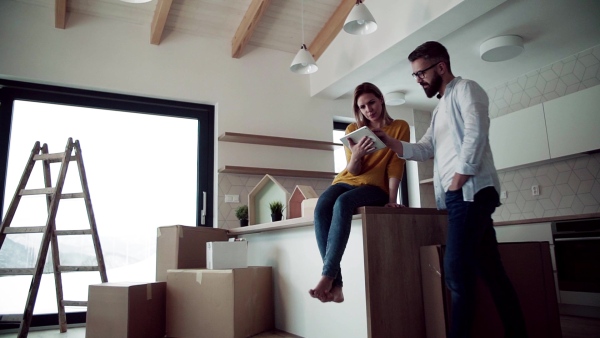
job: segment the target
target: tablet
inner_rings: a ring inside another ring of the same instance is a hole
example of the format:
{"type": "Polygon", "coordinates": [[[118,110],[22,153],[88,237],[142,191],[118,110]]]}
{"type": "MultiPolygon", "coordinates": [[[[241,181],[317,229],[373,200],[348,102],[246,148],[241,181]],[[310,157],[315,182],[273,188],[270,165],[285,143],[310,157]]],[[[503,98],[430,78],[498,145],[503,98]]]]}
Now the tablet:
{"type": "Polygon", "coordinates": [[[365,135],[373,140],[375,149],[367,153],[370,153],[385,148],[386,146],[366,125],[344,136],[339,140],[350,150],[350,145],[347,139],[352,139],[353,143],[358,143],[365,135]]]}

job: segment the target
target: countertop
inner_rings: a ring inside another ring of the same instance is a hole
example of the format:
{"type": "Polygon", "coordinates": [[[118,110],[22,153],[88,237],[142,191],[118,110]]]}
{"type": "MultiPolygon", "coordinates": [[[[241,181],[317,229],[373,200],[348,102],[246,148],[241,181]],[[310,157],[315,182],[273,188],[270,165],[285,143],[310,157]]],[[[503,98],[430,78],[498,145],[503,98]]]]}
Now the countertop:
{"type": "MultiPolygon", "coordinates": [[[[308,217],[302,217],[267,223],[252,225],[244,227],[229,229],[227,234],[231,237],[248,234],[281,230],[309,226],[314,226],[314,218],[310,216],[308,217]]],[[[358,213],[353,216],[352,220],[362,219],[364,214],[403,214],[407,213],[416,214],[433,214],[446,213],[446,211],[441,211],[436,209],[426,208],[398,208],[376,207],[362,207],[357,209],[358,213]]],[[[591,213],[589,214],[572,215],[527,219],[510,221],[494,222],[495,226],[519,225],[571,220],[594,218],[600,218],[600,213],[591,213]]]]}

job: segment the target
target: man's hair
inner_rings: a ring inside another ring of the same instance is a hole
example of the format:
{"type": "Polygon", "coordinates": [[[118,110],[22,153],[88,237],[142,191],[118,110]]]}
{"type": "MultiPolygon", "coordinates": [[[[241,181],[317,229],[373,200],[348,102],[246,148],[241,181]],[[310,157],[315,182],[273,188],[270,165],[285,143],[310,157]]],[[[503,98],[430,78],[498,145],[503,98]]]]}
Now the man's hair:
{"type": "Polygon", "coordinates": [[[411,63],[418,59],[422,58],[426,60],[430,60],[435,63],[442,62],[446,63],[447,68],[451,73],[450,58],[446,48],[438,42],[434,41],[429,41],[424,43],[417,47],[414,51],[409,54],[408,59],[411,63]]]}

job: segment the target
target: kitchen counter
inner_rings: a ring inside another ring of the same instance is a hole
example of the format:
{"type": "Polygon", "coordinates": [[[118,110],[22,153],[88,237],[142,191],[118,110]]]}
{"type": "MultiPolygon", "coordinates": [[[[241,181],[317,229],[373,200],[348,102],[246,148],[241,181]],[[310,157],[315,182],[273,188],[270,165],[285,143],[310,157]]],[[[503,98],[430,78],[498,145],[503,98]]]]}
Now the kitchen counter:
{"type": "Polygon", "coordinates": [[[590,213],[588,214],[570,215],[550,217],[536,218],[532,219],[528,219],[509,221],[495,222],[494,225],[496,226],[519,225],[531,224],[538,223],[543,223],[561,221],[576,220],[583,219],[596,218],[600,218],[600,213],[590,213]]]}
{"type": "Polygon", "coordinates": [[[230,230],[229,235],[242,237],[248,241],[248,265],[272,266],[274,275],[276,328],[304,337],[386,338],[396,336],[425,338],[425,323],[423,310],[419,253],[421,246],[446,243],[447,212],[425,208],[404,208],[362,207],[352,220],[350,236],[342,262],[345,302],[340,304],[324,304],[308,296],[308,289],[314,287],[319,279],[322,267],[322,261],[316,245],[312,218],[301,218],[250,226],[230,230]],[[331,323],[344,323],[344,325],[331,325],[331,323]]]}
{"type": "MultiPolygon", "coordinates": [[[[315,221],[312,215],[306,217],[296,218],[279,221],[248,226],[248,227],[228,229],[229,237],[234,237],[240,235],[288,229],[300,227],[313,226],[315,221]]],[[[499,226],[520,225],[572,220],[595,218],[600,218],[600,213],[591,213],[587,214],[571,215],[538,218],[508,221],[495,222],[494,225],[499,226]]],[[[400,209],[381,207],[367,207],[369,213],[378,214],[402,214],[406,210],[411,210],[411,213],[419,213],[420,209],[428,213],[436,209],[420,208],[398,208],[400,209]]],[[[363,219],[363,208],[359,208],[358,213],[353,216],[353,220],[363,219]]]]}

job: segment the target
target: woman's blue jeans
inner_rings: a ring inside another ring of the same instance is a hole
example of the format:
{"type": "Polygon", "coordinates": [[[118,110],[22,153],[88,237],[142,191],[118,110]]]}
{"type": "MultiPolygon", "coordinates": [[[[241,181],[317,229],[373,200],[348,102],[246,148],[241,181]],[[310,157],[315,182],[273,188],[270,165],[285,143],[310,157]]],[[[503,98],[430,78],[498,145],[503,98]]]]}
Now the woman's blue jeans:
{"type": "Polygon", "coordinates": [[[359,186],[354,186],[343,183],[338,183],[329,187],[319,198],[316,205],[314,214],[315,230],[318,247],[323,261],[323,268],[322,275],[327,277],[334,278],[333,286],[343,286],[340,264],[344,252],[350,235],[352,217],[356,208],[363,206],[383,206],[388,202],[389,198],[387,194],[379,187],[367,185],[359,186]]]}
{"type": "Polygon", "coordinates": [[[494,187],[486,187],[475,194],[473,202],[464,202],[462,190],[448,191],[446,195],[446,204],[448,212],[448,233],[444,258],[445,281],[452,294],[451,322],[449,338],[459,338],[471,337],[475,300],[475,288],[476,276],[480,275],[488,286],[505,329],[505,337],[518,338],[527,337],[524,319],[516,293],[504,269],[500,256],[495,232],[491,216],[499,202],[498,194],[494,187]]]}

